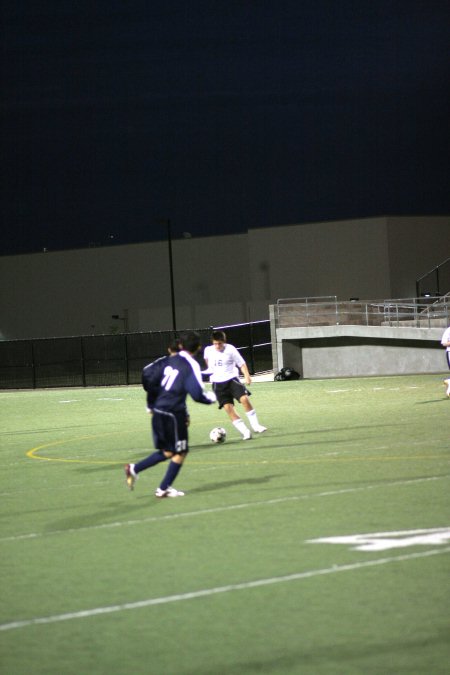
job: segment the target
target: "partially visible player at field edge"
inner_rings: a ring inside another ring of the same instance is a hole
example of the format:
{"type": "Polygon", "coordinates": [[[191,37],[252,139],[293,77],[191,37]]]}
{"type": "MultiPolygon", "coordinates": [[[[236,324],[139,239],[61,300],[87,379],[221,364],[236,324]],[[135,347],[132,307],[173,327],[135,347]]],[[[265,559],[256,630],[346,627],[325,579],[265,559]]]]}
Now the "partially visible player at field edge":
{"type": "Polygon", "coordinates": [[[142,383],[147,395],[147,409],[152,415],[152,429],[155,452],[138,463],[125,465],[126,484],[132,490],[138,476],[141,472],[169,459],[169,465],[163,479],[154,494],[159,498],[184,496],[184,492],[176,490],[172,485],[180,471],[189,450],[188,441],[188,433],[189,417],[186,404],[187,393],[198,403],[210,404],[216,401],[216,396],[211,392],[206,392],[203,386],[200,366],[193,357],[200,350],[200,336],[194,332],[189,332],[179,338],[179,342],[169,346],[169,355],[158,359],[144,367],[142,374],[142,383]]]}
{"type": "MultiPolygon", "coordinates": [[[[446,352],[447,362],[450,370],[450,325],[444,332],[442,336],[441,342],[442,346],[446,348],[446,352]]],[[[450,379],[444,379],[444,383],[446,386],[446,393],[447,397],[450,397],[450,379]]]]}
{"type": "Polygon", "coordinates": [[[242,372],[246,386],[251,384],[251,377],[245,361],[237,349],[226,341],[226,334],[222,331],[213,331],[212,336],[212,344],[206,347],[204,351],[204,357],[207,367],[207,371],[219,404],[219,408],[223,408],[235,427],[241,434],[244,440],[250,440],[251,432],[236,411],[233,401],[237,400],[243,407],[253,432],[264,433],[267,429],[259,423],[256,412],[249,400],[250,392],[239,380],[239,370],[242,372]]]}

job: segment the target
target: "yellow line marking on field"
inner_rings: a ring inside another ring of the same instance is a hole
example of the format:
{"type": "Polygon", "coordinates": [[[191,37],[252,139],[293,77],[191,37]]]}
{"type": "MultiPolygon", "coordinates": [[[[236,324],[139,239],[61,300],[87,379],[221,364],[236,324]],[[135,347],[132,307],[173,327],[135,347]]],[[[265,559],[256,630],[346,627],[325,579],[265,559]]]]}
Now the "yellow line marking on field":
{"type": "MultiPolygon", "coordinates": [[[[274,465],[305,464],[328,463],[357,462],[365,461],[372,462],[383,462],[409,460],[418,460],[450,459],[448,454],[440,455],[391,455],[369,456],[326,457],[267,460],[263,459],[255,460],[244,459],[240,457],[235,460],[200,460],[193,458],[189,461],[189,465],[203,465],[207,466],[216,465],[226,466],[243,465],[259,465],[263,464],[274,465]]],[[[129,433],[125,430],[92,435],[85,435],[68,439],[61,439],[37,446],[27,451],[26,456],[31,459],[54,462],[109,465],[121,465],[127,463],[125,459],[119,461],[115,460],[105,460],[83,459],[41,456],[38,452],[45,449],[82,440],[88,440],[129,433]]]]}
{"type": "Polygon", "coordinates": [[[127,433],[125,432],[110,432],[101,434],[83,436],[62,440],[58,440],[35,447],[26,452],[26,456],[31,459],[47,461],[71,463],[94,464],[123,464],[123,461],[99,460],[77,459],[41,456],[37,454],[40,450],[82,440],[90,440],[115,435],[121,433],[127,433]]]}

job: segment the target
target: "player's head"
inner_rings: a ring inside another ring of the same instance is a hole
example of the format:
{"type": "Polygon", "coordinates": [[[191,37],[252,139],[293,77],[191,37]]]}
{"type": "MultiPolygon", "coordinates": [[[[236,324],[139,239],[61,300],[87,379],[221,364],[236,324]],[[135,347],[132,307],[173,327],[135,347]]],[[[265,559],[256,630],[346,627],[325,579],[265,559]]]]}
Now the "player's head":
{"type": "Polygon", "coordinates": [[[169,354],[172,355],[176,354],[182,349],[179,338],[175,338],[169,343],[168,350],[169,354]]]}
{"type": "Polygon", "coordinates": [[[189,331],[182,334],[179,338],[179,342],[180,348],[185,350],[191,354],[196,354],[199,350],[201,345],[201,341],[200,336],[197,332],[193,331],[189,331]]]}
{"type": "Polygon", "coordinates": [[[219,350],[217,351],[222,351],[226,342],[226,335],[224,331],[216,330],[218,331],[213,331],[211,339],[212,339],[212,343],[215,349],[219,350]]]}
{"type": "Polygon", "coordinates": [[[224,331],[220,330],[215,330],[217,331],[213,331],[211,338],[212,341],[219,341],[225,343],[226,343],[227,337],[226,339],[226,334],[224,331]]]}

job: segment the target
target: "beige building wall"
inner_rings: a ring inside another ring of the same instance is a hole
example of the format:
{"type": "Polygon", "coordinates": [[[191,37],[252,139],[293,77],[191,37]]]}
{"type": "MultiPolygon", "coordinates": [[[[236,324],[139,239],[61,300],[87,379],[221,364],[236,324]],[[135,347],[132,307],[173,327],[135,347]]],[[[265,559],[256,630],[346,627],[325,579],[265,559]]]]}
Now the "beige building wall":
{"type": "Polygon", "coordinates": [[[339,221],[315,224],[284,226],[268,230],[262,229],[249,231],[249,239],[252,291],[253,298],[274,302],[279,298],[338,295],[338,299],[345,300],[355,296],[364,299],[376,297],[389,298],[391,294],[389,268],[387,226],[385,217],[350,221],[339,221]]]}
{"type": "Polygon", "coordinates": [[[387,218],[388,226],[389,273],[392,280],[392,298],[401,298],[415,295],[415,286],[411,284],[411,279],[418,279],[433,269],[440,263],[450,257],[450,217],[391,217],[387,218]]]}
{"type": "MultiPolygon", "coordinates": [[[[335,295],[340,301],[359,296],[360,300],[415,296],[415,279],[450,256],[450,217],[396,218],[381,217],[357,220],[282,226],[249,230],[246,234],[173,240],[173,262],[177,329],[269,319],[269,306],[280,298],[335,295]]],[[[0,339],[18,339],[116,332],[124,330],[126,322],[110,318],[116,314],[126,321],[129,331],[165,330],[172,328],[171,298],[167,241],[138,244],[0,257],[0,339]]]]}

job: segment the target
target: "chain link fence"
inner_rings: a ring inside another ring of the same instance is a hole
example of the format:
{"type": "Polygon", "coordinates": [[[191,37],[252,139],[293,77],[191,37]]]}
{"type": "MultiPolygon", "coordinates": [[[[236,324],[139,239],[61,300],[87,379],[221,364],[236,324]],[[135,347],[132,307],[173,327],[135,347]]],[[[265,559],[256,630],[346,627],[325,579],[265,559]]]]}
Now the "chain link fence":
{"type": "MultiPolygon", "coordinates": [[[[167,347],[176,334],[173,330],[157,332],[83,336],[7,341],[0,342],[0,389],[23,389],[125,385],[140,384],[142,369],[146,364],[167,353],[167,347]]],[[[239,349],[247,363],[251,373],[272,370],[272,356],[269,320],[249,323],[218,327],[226,332],[228,341],[239,349]]],[[[197,329],[204,346],[210,343],[212,327],[197,329]]],[[[200,366],[205,367],[200,353],[199,358],[200,366]]]]}

